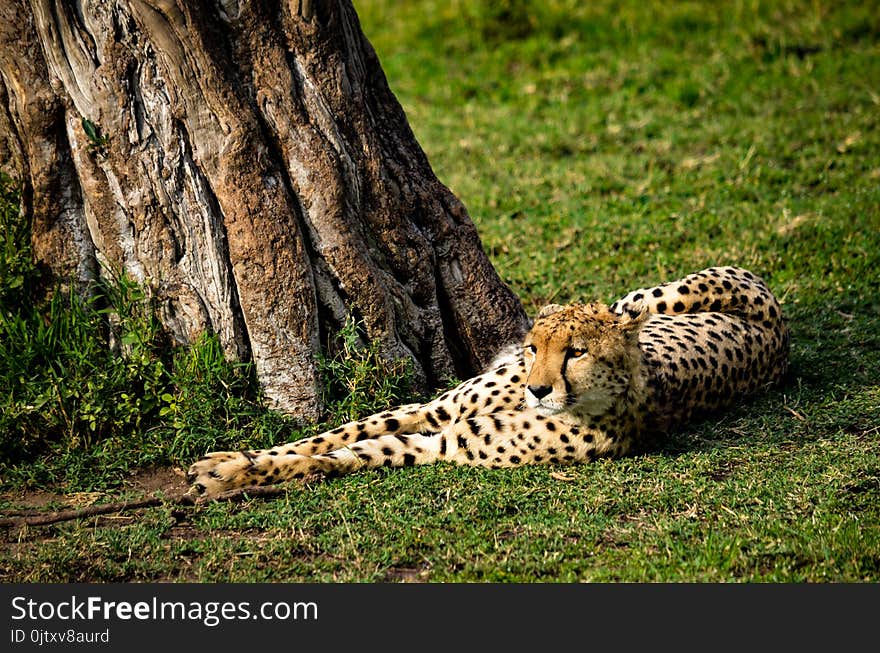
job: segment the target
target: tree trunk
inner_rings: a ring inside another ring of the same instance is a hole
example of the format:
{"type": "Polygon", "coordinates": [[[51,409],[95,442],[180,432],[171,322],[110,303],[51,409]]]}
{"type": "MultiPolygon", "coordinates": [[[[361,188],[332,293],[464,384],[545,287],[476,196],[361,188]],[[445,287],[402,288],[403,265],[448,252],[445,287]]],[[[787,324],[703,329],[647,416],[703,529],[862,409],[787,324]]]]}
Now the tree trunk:
{"type": "Polygon", "coordinates": [[[362,33],[350,0],[291,0],[285,3],[190,0],[4,0],[0,7],[0,153],[0,165],[24,179],[23,210],[32,218],[34,251],[58,276],[86,283],[109,269],[122,270],[151,289],[160,304],[163,323],[179,342],[188,343],[207,329],[217,333],[230,359],[251,359],[272,406],[311,421],[320,416],[316,356],[350,315],[363,324],[364,338],[381,340],[385,357],[411,357],[417,383],[425,390],[452,376],[466,377],[486,363],[499,346],[521,334],[527,321],[520,303],[491,267],[465,208],[434,175],[386,81],[374,51],[362,33]]]}

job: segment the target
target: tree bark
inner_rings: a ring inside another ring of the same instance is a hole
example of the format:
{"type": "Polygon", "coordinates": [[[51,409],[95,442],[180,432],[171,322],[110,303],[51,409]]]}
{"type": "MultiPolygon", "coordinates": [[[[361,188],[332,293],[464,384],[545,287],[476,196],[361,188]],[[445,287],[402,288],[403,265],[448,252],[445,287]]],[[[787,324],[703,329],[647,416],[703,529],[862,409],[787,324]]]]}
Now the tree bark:
{"type": "Polygon", "coordinates": [[[154,292],[165,328],[182,344],[209,330],[217,333],[229,358],[252,361],[271,405],[312,422],[320,413],[316,356],[350,315],[363,324],[364,339],[379,339],[385,357],[412,359],[417,384],[426,390],[453,376],[466,377],[484,365],[501,345],[520,336],[528,322],[520,302],[493,270],[465,208],[435,177],[386,81],[375,53],[363,34],[350,0],[292,0],[280,3],[227,0],[3,0],[0,11],[0,165],[24,180],[22,208],[31,219],[35,255],[59,277],[86,283],[109,270],[122,270],[154,292]]]}

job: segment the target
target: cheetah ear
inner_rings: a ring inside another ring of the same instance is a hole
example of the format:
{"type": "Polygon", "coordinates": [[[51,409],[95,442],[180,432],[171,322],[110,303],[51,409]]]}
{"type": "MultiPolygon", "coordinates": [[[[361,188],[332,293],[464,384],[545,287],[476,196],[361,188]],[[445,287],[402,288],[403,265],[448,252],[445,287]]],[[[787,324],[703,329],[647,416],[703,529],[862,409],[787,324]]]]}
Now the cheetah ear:
{"type": "Polygon", "coordinates": [[[640,313],[648,311],[648,309],[643,298],[633,299],[624,298],[613,303],[609,309],[612,313],[619,315],[624,315],[629,314],[629,316],[634,318],[640,313]]]}
{"type": "Polygon", "coordinates": [[[618,326],[625,331],[633,332],[637,332],[647,320],[650,314],[649,310],[642,306],[629,306],[618,317],[618,326]]]}
{"type": "Polygon", "coordinates": [[[555,313],[563,309],[565,306],[558,304],[549,304],[541,308],[537,316],[539,318],[546,317],[555,313]]]}

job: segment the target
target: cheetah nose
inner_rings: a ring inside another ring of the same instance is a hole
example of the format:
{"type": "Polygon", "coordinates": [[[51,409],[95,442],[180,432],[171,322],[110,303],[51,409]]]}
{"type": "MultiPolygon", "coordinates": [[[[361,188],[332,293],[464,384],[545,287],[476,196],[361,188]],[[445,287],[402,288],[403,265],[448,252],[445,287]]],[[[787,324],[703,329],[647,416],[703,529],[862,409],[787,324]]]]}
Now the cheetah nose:
{"type": "Polygon", "coordinates": [[[535,385],[529,385],[528,388],[529,392],[537,399],[541,399],[546,396],[552,391],[552,387],[547,385],[533,386],[535,385]]]}

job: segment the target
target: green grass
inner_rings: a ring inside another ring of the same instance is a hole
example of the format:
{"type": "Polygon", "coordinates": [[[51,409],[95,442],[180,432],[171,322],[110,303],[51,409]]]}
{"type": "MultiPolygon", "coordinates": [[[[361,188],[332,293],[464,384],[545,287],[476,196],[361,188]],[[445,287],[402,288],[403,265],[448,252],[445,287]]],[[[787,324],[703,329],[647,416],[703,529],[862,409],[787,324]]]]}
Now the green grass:
{"type": "MultiPolygon", "coordinates": [[[[791,375],[782,387],[676,435],[658,453],[558,470],[544,467],[497,471],[438,466],[359,474],[304,488],[276,500],[209,505],[197,510],[155,509],[127,518],[85,520],[6,534],[0,552],[0,580],[49,581],[718,581],[880,581],[880,134],[880,4],[873,2],[576,2],[572,0],[468,2],[355,0],[363,25],[437,175],[467,206],[496,268],[532,312],[547,301],[611,300],[625,292],[716,264],[742,264],[763,276],[783,301],[793,334],[791,375]]],[[[180,463],[207,439],[278,441],[291,426],[255,407],[231,406],[229,428],[205,422],[211,391],[193,390],[188,411],[155,416],[154,427],[126,435],[161,460],[180,463]]],[[[358,362],[336,359],[331,376],[365,380],[378,361],[367,354],[358,362]]],[[[192,373],[172,360],[159,399],[181,393],[192,373]]],[[[68,490],[84,490],[97,475],[92,463],[72,479],[57,474],[29,482],[64,481],[68,490]]],[[[368,409],[370,389],[331,419],[368,409]]],[[[205,374],[205,388],[224,373],[205,374]]],[[[106,464],[119,464],[112,447],[106,464]]]]}

